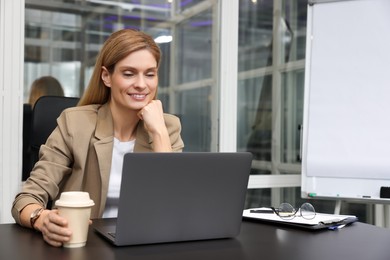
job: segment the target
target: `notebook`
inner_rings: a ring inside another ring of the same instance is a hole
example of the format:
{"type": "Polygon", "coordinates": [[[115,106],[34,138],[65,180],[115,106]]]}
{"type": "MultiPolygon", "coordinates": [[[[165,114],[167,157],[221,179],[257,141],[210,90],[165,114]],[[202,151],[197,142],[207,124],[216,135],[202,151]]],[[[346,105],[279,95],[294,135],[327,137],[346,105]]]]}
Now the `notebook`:
{"type": "Polygon", "coordinates": [[[118,246],[214,239],[235,237],[239,234],[240,230],[252,158],[251,153],[243,152],[220,153],[216,152],[185,152],[181,153],[125,153],[124,160],[118,212],[117,219],[93,219],[93,228],[114,244],[118,246]]]}
{"type": "Polygon", "coordinates": [[[258,220],[261,221],[274,224],[279,224],[311,230],[316,230],[327,229],[336,230],[358,221],[357,217],[353,215],[341,215],[321,213],[316,212],[314,218],[306,219],[297,214],[297,216],[291,219],[283,219],[277,215],[268,207],[263,207],[261,208],[255,208],[245,209],[242,216],[246,219],[258,220]]]}

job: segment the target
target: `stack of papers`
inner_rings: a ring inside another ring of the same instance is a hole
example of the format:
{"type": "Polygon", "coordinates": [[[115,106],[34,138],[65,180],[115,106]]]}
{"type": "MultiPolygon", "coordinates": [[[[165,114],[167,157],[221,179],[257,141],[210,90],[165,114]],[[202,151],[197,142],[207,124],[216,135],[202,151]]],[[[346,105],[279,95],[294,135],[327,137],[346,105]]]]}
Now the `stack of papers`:
{"type": "Polygon", "coordinates": [[[355,222],[358,220],[356,216],[352,215],[337,215],[333,214],[317,213],[313,219],[306,219],[302,217],[298,214],[292,219],[283,219],[273,212],[268,208],[251,208],[243,211],[243,217],[246,218],[255,219],[277,223],[285,224],[311,229],[320,229],[327,228],[334,229],[343,227],[348,224],[355,222]],[[257,213],[259,212],[267,212],[265,213],[257,213]]]}

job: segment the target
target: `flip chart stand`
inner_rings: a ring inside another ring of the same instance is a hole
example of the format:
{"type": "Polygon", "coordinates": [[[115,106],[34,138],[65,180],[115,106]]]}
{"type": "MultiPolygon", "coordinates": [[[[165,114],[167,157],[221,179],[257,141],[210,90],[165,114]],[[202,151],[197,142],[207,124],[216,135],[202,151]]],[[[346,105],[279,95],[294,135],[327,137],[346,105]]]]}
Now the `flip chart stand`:
{"type": "MultiPolygon", "coordinates": [[[[379,227],[381,227],[390,228],[390,207],[389,202],[382,204],[385,202],[382,200],[380,200],[379,204],[375,204],[374,207],[374,213],[375,217],[374,220],[374,224],[379,227]]],[[[340,215],[341,207],[343,201],[349,202],[348,201],[348,199],[337,199],[335,203],[334,215],[340,215]]],[[[361,200],[358,202],[369,204],[369,200],[361,200]]],[[[357,201],[355,200],[350,200],[353,201],[357,201]]],[[[378,203],[378,201],[375,202],[378,203]]]]}
{"type": "Polygon", "coordinates": [[[335,214],[339,215],[341,210],[341,205],[342,201],[340,200],[336,200],[335,208],[334,213],[335,214]]]}

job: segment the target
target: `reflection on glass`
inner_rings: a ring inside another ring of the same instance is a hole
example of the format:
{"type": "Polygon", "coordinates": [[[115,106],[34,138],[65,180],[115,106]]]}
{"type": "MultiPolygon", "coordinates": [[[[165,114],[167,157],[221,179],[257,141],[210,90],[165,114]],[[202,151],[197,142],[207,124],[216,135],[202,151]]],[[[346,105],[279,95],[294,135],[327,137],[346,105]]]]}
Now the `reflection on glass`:
{"type": "Polygon", "coordinates": [[[257,1],[257,3],[246,0],[240,0],[239,9],[239,44],[238,67],[238,71],[244,71],[272,65],[272,51],[273,45],[272,41],[273,23],[273,1],[257,1]]]}
{"type": "Polygon", "coordinates": [[[179,84],[211,78],[213,60],[212,59],[212,13],[210,9],[198,15],[193,17],[178,25],[178,29],[177,34],[178,38],[176,42],[177,44],[177,48],[175,54],[178,73],[177,76],[177,83],[179,84]]]}
{"type": "Polygon", "coordinates": [[[268,76],[244,80],[239,82],[238,101],[238,150],[244,150],[252,152],[254,160],[271,161],[271,147],[272,125],[272,76],[268,76]]]}
{"type": "Polygon", "coordinates": [[[286,163],[299,163],[300,161],[301,128],[303,121],[304,85],[304,73],[303,69],[298,71],[294,71],[282,74],[282,128],[283,130],[281,138],[282,153],[281,160],[286,163]]]}
{"type": "Polygon", "coordinates": [[[284,60],[285,62],[292,61],[300,60],[305,58],[306,34],[307,0],[283,0],[283,9],[282,13],[283,15],[281,27],[282,35],[281,34],[284,53],[285,53],[284,60]]]}
{"type": "Polygon", "coordinates": [[[210,96],[211,86],[181,92],[177,97],[178,102],[176,105],[177,116],[180,118],[182,126],[182,131],[181,135],[185,145],[184,151],[196,152],[201,151],[207,152],[211,150],[210,144],[211,142],[211,109],[210,96]]]}
{"type": "Polygon", "coordinates": [[[179,6],[178,7],[179,10],[184,11],[204,1],[205,0],[179,0],[181,1],[173,0],[166,0],[169,2],[178,2],[179,6]]]}
{"type": "MultiPolygon", "coordinates": [[[[163,88],[168,88],[171,84],[169,75],[171,59],[171,46],[172,42],[163,42],[165,43],[160,43],[158,44],[160,48],[162,53],[162,57],[158,73],[159,75],[159,87],[161,91],[162,89],[163,88]]],[[[171,35],[171,34],[170,30],[166,30],[161,32],[160,35],[171,35]]]]}
{"type": "Polygon", "coordinates": [[[271,205],[271,189],[267,188],[263,189],[249,189],[247,192],[245,204],[245,208],[253,208],[269,206],[271,205]]]}
{"type": "MultiPolygon", "coordinates": [[[[246,150],[252,152],[255,160],[272,162],[277,164],[282,163],[300,163],[299,152],[300,147],[299,142],[300,131],[298,127],[302,124],[304,76],[303,64],[298,66],[289,66],[289,62],[305,59],[306,17],[307,1],[295,0],[282,0],[279,5],[275,5],[275,1],[250,1],[240,0],[239,46],[238,67],[239,72],[238,93],[238,150],[246,150]],[[274,106],[280,108],[281,116],[275,111],[271,111],[274,106]],[[272,138],[280,138],[280,147],[279,140],[273,140],[276,145],[272,147],[272,138]],[[272,100],[280,100],[280,104],[273,104],[272,100]],[[280,154],[280,157],[273,158],[272,154],[280,154]],[[272,89],[281,90],[273,93],[272,89]],[[273,128],[278,125],[280,121],[280,128],[273,128]]],[[[272,174],[279,174],[277,170],[272,174]]]]}

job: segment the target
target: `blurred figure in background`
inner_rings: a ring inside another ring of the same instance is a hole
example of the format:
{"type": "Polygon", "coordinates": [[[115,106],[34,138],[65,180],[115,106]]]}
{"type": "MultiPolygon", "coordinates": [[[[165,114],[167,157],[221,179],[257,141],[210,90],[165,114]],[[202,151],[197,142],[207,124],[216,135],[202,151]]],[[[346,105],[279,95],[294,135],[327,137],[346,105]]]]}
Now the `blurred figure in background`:
{"type": "Polygon", "coordinates": [[[37,99],[42,96],[64,96],[64,92],[62,87],[59,81],[55,78],[51,76],[44,76],[37,79],[33,82],[31,86],[29,98],[28,103],[33,107],[37,99]]]}
{"type": "Polygon", "coordinates": [[[55,78],[51,76],[44,76],[35,80],[32,84],[30,90],[29,98],[28,102],[24,104],[23,109],[23,156],[22,177],[22,181],[25,181],[29,176],[33,166],[33,161],[31,147],[31,136],[32,118],[32,114],[33,108],[37,100],[42,96],[64,96],[64,91],[59,81],[55,78]]]}

